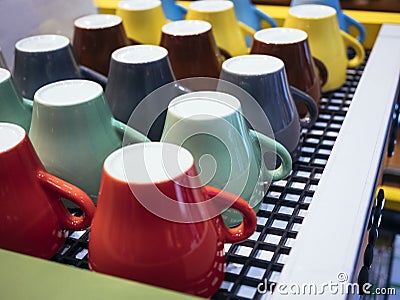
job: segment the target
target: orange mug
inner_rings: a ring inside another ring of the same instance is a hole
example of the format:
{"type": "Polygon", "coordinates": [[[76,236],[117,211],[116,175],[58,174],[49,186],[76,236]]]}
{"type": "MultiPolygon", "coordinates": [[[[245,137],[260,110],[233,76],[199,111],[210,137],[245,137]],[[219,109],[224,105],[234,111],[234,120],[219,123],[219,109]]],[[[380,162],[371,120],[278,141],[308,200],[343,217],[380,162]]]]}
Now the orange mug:
{"type": "Polygon", "coordinates": [[[89,227],[95,211],[95,207],[89,196],[78,188],[46,172],[33,147],[24,129],[18,125],[7,123],[0,123],[0,239],[0,248],[5,249],[43,258],[51,258],[64,243],[66,235],[65,230],[79,230],[89,227]],[[84,214],[78,217],[70,214],[62,204],[61,197],[68,199],[80,207],[84,214]]]}
{"type": "Polygon", "coordinates": [[[201,185],[195,166],[193,157],[187,149],[172,144],[155,142],[131,145],[117,150],[108,156],[104,163],[97,211],[93,221],[89,243],[89,265],[92,270],[204,297],[210,297],[217,291],[224,277],[224,242],[233,243],[245,240],[256,230],[256,216],[252,208],[242,198],[215,188],[201,185]],[[238,227],[230,228],[225,226],[220,213],[230,205],[243,215],[243,221],[238,227]]]}

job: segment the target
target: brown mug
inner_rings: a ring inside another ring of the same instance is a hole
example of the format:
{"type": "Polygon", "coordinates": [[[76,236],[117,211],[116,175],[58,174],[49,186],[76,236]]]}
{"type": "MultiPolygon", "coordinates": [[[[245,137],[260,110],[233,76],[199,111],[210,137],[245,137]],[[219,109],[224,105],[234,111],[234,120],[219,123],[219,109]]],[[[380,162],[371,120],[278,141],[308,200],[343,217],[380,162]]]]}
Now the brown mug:
{"type": "MultiPolygon", "coordinates": [[[[217,46],[212,32],[212,28],[211,24],[205,21],[197,20],[182,20],[169,23],[163,26],[161,40],[160,44],[168,50],[172,68],[177,79],[193,77],[209,77],[218,78],[220,73],[223,59],[221,54],[221,50],[217,46]]],[[[228,53],[223,53],[225,57],[228,53]]]]}
{"type": "MultiPolygon", "coordinates": [[[[312,57],[308,41],[308,36],[306,32],[298,29],[277,27],[278,28],[270,28],[258,31],[254,34],[254,38],[251,50],[251,54],[264,54],[274,56],[279,58],[284,62],[289,84],[308,94],[319,104],[321,97],[321,86],[327,81],[327,72],[323,63],[312,57]]],[[[307,112],[306,106],[302,103],[296,103],[299,113],[301,117],[305,116],[307,112]]]]}
{"type": "Polygon", "coordinates": [[[103,14],[92,14],[76,19],[74,23],[73,46],[79,63],[90,68],[95,71],[107,76],[112,52],[117,49],[126,46],[133,44],[128,38],[122,24],[122,20],[119,16],[103,14]]]}

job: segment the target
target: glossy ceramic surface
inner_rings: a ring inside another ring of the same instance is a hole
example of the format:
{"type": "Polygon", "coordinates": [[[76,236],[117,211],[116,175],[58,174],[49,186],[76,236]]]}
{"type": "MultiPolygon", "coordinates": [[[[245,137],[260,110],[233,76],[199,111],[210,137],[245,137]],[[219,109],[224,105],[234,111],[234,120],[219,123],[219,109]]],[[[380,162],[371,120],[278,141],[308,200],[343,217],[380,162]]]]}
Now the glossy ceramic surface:
{"type": "Polygon", "coordinates": [[[161,46],[165,47],[169,51],[169,55],[174,73],[177,79],[193,77],[211,77],[218,78],[222,63],[222,58],[219,50],[216,44],[212,31],[211,26],[208,22],[196,20],[183,20],[170,23],[166,25],[162,28],[161,46]]]}
{"type": "MultiPolygon", "coordinates": [[[[270,123],[277,141],[283,144],[289,152],[293,152],[297,147],[300,137],[300,124],[299,117],[287,79],[283,61],[275,57],[264,55],[258,55],[254,54],[235,57],[228,60],[223,63],[220,79],[226,80],[235,84],[247,91],[260,105],[264,111],[270,123]]],[[[314,121],[319,113],[314,100],[302,94],[299,98],[308,105],[314,107],[310,112],[314,121]]]]}
{"type": "Polygon", "coordinates": [[[251,35],[255,34],[255,30],[245,24],[238,21],[235,14],[233,3],[227,0],[220,0],[212,1],[202,0],[193,2],[190,4],[186,19],[191,20],[203,20],[208,22],[212,25],[212,29],[217,45],[226,51],[232,56],[240,55],[248,53],[244,35],[246,34],[251,35]]]}
{"type": "Polygon", "coordinates": [[[77,78],[81,78],[80,70],[68,38],[60,35],[36,35],[18,41],[15,46],[15,50],[13,76],[15,82],[23,97],[33,100],[33,96],[37,89],[49,83],[61,80],[77,78]]]}
{"type": "MultiPolygon", "coordinates": [[[[200,177],[203,184],[207,184],[241,196],[257,212],[264,196],[264,181],[278,180],[287,176],[291,169],[291,156],[283,146],[271,139],[259,133],[249,130],[243,118],[240,103],[235,97],[224,93],[216,92],[193,92],[175,98],[169,105],[161,141],[172,143],[182,146],[189,150],[194,157],[197,169],[201,170],[200,177]],[[259,143],[265,148],[274,152],[284,161],[278,170],[267,170],[262,159],[259,143]],[[187,108],[193,111],[189,115],[180,112],[187,108]]],[[[224,222],[228,226],[235,226],[241,222],[241,216],[235,211],[229,210],[223,213],[224,222]]]]}
{"type": "Polygon", "coordinates": [[[17,124],[23,127],[27,131],[29,131],[30,124],[31,120],[32,106],[32,102],[28,100],[22,98],[9,71],[5,69],[0,68],[0,122],[9,122],[17,124]]]}
{"type": "Polygon", "coordinates": [[[125,30],[128,37],[140,43],[145,44],[159,45],[161,34],[161,27],[168,22],[165,16],[161,5],[161,1],[157,0],[140,0],[138,1],[120,1],[115,14],[122,18],[125,30]]]}
{"type": "MultiPolygon", "coordinates": [[[[104,166],[98,208],[91,229],[91,235],[89,243],[89,262],[92,270],[204,297],[211,297],[219,287],[224,277],[224,242],[242,242],[254,232],[256,225],[256,217],[253,211],[244,200],[211,187],[200,187],[192,157],[188,151],[184,150],[191,158],[190,166],[169,179],[152,182],[147,180],[141,180],[147,176],[132,169],[128,171],[137,181],[132,181],[115,175],[115,173],[124,173],[124,160],[132,161],[132,165],[143,163],[143,155],[148,155],[145,160],[154,162],[152,167],[158,170],[164,167],[162,160],[167,159],[169,155],[163,157],[142,151],[138,143],[121,149],[108,156],[104,166]],[[238,228],[230,229],[225,227],[220,216],[204,221],[192,223],[173,222],[159,217],[144,208],[137,194],[148,196],[153,201],[164,201],[160,193],[177,202],[183,204],[181,214],[187,214],[184,205],[190,203],[200,204],[219,193],[220,201],[235,201],[232,206],[243,214],[244,221],[238,228]]],[[[150,143],[145,147],[166,147],[165,152],[170,154],[180,148],[174,145],[161,143],[150,143]]],[[[172,160],[177,158],[172,155],[172,160]]]]}
{"type": "Polygon", "coordinates": [[[290,4],[292,6],[307,4],[313,4],[326,5],[331,7],[335,9],[337,14],[337,17],[340,29],[350,34],[349,30],[351,26],[356,30],[357,34],[356,36],[358,41],[362,43],[365,39],[366,35],[366,31],[363,25],[359,22],[343,12],[341,9],[340,0],[292,0],[290,4]]]}
{"type": "Polygon", "coordinates": [[[162,7],[166,18],[173,21],[182,20],[184,19],[187,12],[187,8],[178,4],[177,4],[175,0],[161,0],[162,7]]]}
{"type": "Polygon", "coordinates": [[[122,20],[120,17],[113,15],[106,15],[96,14],[82,17],[74,21],[73,46],[79,63],[92,69],[106,76],[108,75],[109,68],[112,52],[117,49],[131,44],[126,35],[122,24],[122,20]]]}
{"type": "MultiPolygon", "coordinates": [[[[262,22],[264,21],[268,23],[270,27],[276,27],[277,25],[276,21],[271,17],[259,9],[249,0],[229,0],[234,3],[234,7],[235,13],[239,21],[240,21],[257,31],[262,29],[262,22]]],[[[248,46],[251,46],[252,42],[252,36],[246,35],[246,41],[248,46]]]]}
{"type": "MultiPolygon", "coordinates": [[[[308,94],[319,104],[321,99],[321,84],[323,80],[317,74],[316,66],[312,57],[308,41],[308,37],[306,33],[297,29],[285,28],[272,28],[259,31],[254,35],[254,39],[250,54],[262,54],[274,56],[280,58],[284,63],[289,84],[299,89],[308,94]],[[288,38],[282,38],[286,36],[288,38]]],[[[297,106],[300,115],[305,115],[306,109],[304,103],[297,106]]]]}
{"type": "Polygon", "coordinates": [[[328,91],[336,89],[344,84],[346,77],[346,71],[347,67],[355,67],[362,63],[365,56],[365,52],[363,46],[354,38],[345,32],[340,30],[336,16],[336,11],[332,8],[326,5],[304,5],[294,6],[289,9],[289,13],[284,23],[284,27],[297,28],[305,31],[308,35],[311,54],[324,63],[326,67],[328,76],[326,82],[322,87],[322,91],[328,91]],[[346,48],[348,47],[354,48],[356,55],[351,59],[347,59],[346,48]]]}
{"type": "MultiPolygon", "coordinates": [[[[110,68],[105,94],[111,108],[113,115],[122,122],[127,123],[132,113],[139,103],[149,94],[158,88],[166,84],[174,81],[175,77],[172,70],[168,55],[168,51],[162,47],[150,45],[137,45],[122,48],[117,50],[113,53],[110,68]]],[[[154,124],[155,128],[154,135],[148,136],[152,139],[159,139],[162,129],[162,122],[154,124]]],[[[154,103],[155,107],[158,104],[154,103]]]]}
{"type": "Polygon", "coordinates": [[[1,47],[0,48],[0,68],[8,69],[8,67],[5,59],[3,55],[1,47]]]}
{"type": "Polygon", "coordinates": [[[0,217],[0,247],[6,249],[43,258],[51,258],[65,241],[66,234],[65,229],[74,230],[79,230],[89,227],[94,214],[95,208],[89,196],[76,187],[48,173],[40,161],[28,137],[23,128],[17,125],[8,123],[0,123],[0,204],[1,208],[0,217]],[[73,216],[66,211],[61,202],[61,197],[65,197],[83,209],[84,215],[80,217],[73,216]]]}
{"type": "Polygon", "coordinates": [[[41,160],[49,172],[76,185],[89,194],[92,199],[96,202],[101,177],[102,165],[108,154],[121,147],[123,135],[131,138],[132,142],[144,141],[145,137],[136,131],[114,119],[104,96],[101,86],[94,82],[83,80],[67,80],[47,85],[37,91],[33,107],[33,116],[29,136],[41,160]]]}

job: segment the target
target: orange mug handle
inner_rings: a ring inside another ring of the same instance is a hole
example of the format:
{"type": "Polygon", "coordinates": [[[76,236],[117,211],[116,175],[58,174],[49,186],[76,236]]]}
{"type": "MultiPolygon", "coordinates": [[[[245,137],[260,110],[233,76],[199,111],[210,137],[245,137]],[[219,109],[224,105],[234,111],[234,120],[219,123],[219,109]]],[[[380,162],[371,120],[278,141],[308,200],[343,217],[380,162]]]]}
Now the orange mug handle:
{"type": "Polygon", "coordinates": [[[95,212],[95,207],[90,197],[80,189],[42,170],[40,170],[37,175],[43,186],[53,192],[71,201],[80,207],[84,214],[83,216],[74,216],[63,206],[61,201],[52,205],[61,222],[61,224],[64,229],[77,230],[81,230],[90,226],[95,212]]]}
{"type": "Polygon", "coordinates": [[[245,200],[238,196],[211,186],[204,186],[206,192],[209,197],[217,197],[219,204],[234,203],[229,207],[238,211],[242,214],[243,218],[243,222],[236,227],[232,228],[227,227],[225,224],[222,224],[221,229],[224,241],[230,243],[236,243],[245,240],[253,234],[255,230],[257,225],[257,221],[255,212],[245,200]]]}

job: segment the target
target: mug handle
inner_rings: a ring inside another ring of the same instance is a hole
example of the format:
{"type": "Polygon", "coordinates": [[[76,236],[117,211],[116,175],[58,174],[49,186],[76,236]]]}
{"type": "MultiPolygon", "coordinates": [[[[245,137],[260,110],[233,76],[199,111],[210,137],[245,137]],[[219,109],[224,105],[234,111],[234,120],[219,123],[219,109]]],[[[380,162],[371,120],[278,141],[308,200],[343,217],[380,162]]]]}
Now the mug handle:
{"type": "MultiPolygon", "coordinates": [[[[250,136],[253,140],[253,142],[257,141],[264,147],[271,150],[275,150],[276,154],[280,157],[281,161],[281,165],[277,169],[271,170],[265,168],[267,173],[271,175],[273,181],[280,180],[288,176],[291,171],[292,167],[292,159],[288,151],[283,145],[276,141],[254,130],[250,130],[250,136]]],[[[263,155],[263,153],[260,154],[263,155]]]]}
{"type": "Polygon", "coordinates": [[[260,27],[261,25],[261,21],[263,20],[269,23],[271,27],[277,27],[277,23],[276,22],[273,18],[269,16],[259,9],[254,5],[252,6],[251,6],[255,13],[258,17],[260,20],[260,27]]]}
{"type": "Polygon", "coordinates": [[[22,97],[22,101],[24,106],[32,112],[33,110],[33,101],[26,98],[22,97]]]}
{"type": "Polygon", "coordinates": [[[143,44],[138,41],[132,38],[128,38],[128,40],[131,46],[132,45],[140,45],[143,44]]]}
{"type": "Polygon", "coordinates": [[[314,125],[318,117],[318,108],[317,104],[313,98],[311,97],[306,93],[298,89],[293,86],[290,86],[290,90],[293,96],[293,99],[296,104],[303,103],[306,107],[309,112],[310,118],[308,121],[301,121],[301,126],[306,127],[310,127],[314,125]]]}
{"type": "Polygon", "coordinates": [[[224,59],[224,61],[232,57],[228,51],[220,47],[218,47],[219,50],[221,55],[224,59]]]}
{"type": "Polygon", "coordinates": [[[142,142],[150,142],[150,141],[146,136],[127,125],[113,118],[111,119],[112,125],[112,126],[121,139],[122,142],[125,135],[128,139],[128,144],[130,144],[142,142]]]}
{"type": "Polygon", "coordinates": [[[243,222],[236,227],[232,228],[227,227],[222,221],[221,231],[223,236],[224,242],[232,243],[236,243],[245,240],[253,234],[256,228],[257,224],[257,220],[255,212],[245,200],[238,196],[211,186],[204,186],[205,191],[210,198],[217,196],[218,202],[233,203],[230,207],[240,212],[243,217],[243,222]]]}
{"type": "Polygon", "coordinates": [[[345,44],[346,48],[349,47],[353,48],[355,50],[356,54],[351,60],[348,60],[347,65],[349,68],[353,68],[358,66],[359,65],[364,61],[365,55],[365,51],[362,45],[353,37],[345,32],[341,30],[340,31],[341,35],[345,44]]]}
{"type": "Polygon", "coordinates": [[[318,70],[318,75],[320,80],[320,84],[321,88],[327,81],[328,77],[328,71],[324,63],[320,60],[315,57],[312,57],[315,65],[318,70]]]}
{"type": "Polygon", "coordinates": [[[175,5],[181,12],[181,13],[186,15],[188,11],[189,10],[185,7],[179,4],[175,3],[175,5]]]}
{"type": "Polygon", "coordinates": [[[84,214],[85,215],[77,217],[73,215],[64,207],[60,201],[52,206],[60,220],[63,228],[71,230],[81,230],[90,226],[93,217],[95,212],[95,207],[90,197],[80,189],[42,170],[40,170],[36,176],[44,187],[64,198],[68,199],[80,207],[84,214]]]}
{"type": "Polygon", "coordinates": [[[358,31],[358,35],[357,40],[361,43],[363,43],[365,39],[366,35],[366,32],[364,26],[359,22],[352,18],[346,14],[343,13],[343,15],[344,19],[348,26],[356,27],[354,28],[358,31]]]}
{"type": "Polygon", "coordinates": [[[85,66],[81,65],[80,64],[79,68],[81,72],[83,78],[99,83],[102,87],[104,90],[107,84],[107,77],[85,66]]]}
{"type": "Polygon", "coordinates": [[[255,30],[249,26],[244,23],[240,21],[238,21],[239,26],[241,30],[245,37],[248,35],[252,38],[253,38],[253,37],[256,32],[256,30],[255,30]]]}

